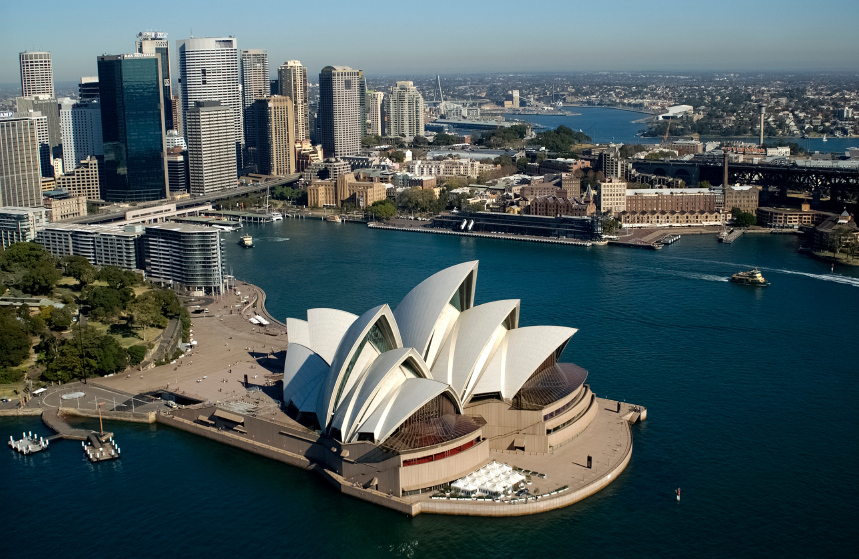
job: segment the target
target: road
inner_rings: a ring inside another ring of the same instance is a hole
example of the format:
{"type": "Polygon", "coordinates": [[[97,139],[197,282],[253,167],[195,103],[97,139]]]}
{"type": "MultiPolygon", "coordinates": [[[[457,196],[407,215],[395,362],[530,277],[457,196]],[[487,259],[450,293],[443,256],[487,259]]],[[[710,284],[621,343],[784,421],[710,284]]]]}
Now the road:
{"type": "MultiPolygon", "coordinates": [[[[297,182],[302,174],[296,173],[265,182],[252,185],[243,186],[203,196],[199,196],[175,202],[176,208],[179,209],[213,202],[218,200],[246,194],[297,182]]],[[[126,211],[135,210],[173,203],[168,200],[159,200],[141,204],[118,211],[84,216],[63,220],[63,223],[90,224],[124,220],[126,211]]]]}

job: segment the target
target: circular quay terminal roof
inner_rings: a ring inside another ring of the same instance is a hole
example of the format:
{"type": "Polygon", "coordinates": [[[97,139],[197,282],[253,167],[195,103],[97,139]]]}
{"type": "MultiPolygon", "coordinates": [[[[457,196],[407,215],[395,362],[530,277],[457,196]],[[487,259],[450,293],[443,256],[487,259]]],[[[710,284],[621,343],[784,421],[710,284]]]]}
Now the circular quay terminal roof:
{"type": "Polygon", "coordinates": [[[283,401],[291,418],[315,433],[314,445],[299,452],[323,469],[344,492],[413,514],[421,512],[487,515],[529,514],[568,505],[601,489],[622,471],[631,457],[630,424],[647,416],[644,408],[596,398],[586,383],[587,371],[573,364],[557,362],[576,329],[563,326],[519,327],[520,300],[503,300],[474,306],[478,261],[455,265],[432,275],[411,290],[393,311],[386,303],[358,315],[332,309],[309,309],[306,320],[287,318],[289,345],[285,361],[283,401]],[[604,456],[606,441],[615,447],[608,460],[604,456]]]}

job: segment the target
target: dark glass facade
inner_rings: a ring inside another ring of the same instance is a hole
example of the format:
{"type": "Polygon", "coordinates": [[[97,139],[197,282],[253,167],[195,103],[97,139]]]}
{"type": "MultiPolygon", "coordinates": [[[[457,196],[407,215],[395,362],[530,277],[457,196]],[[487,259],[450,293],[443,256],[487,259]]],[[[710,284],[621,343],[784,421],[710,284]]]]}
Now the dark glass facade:
{"type": "Polygon", "coordinates": [[[104,149],[104,172],[103,195],[105,200],[110,202],[159,200],[167,197],[167,185],[164,140],[163,92],[159,58],[152,56],[103,56],[98,58],[98,67],[104,149]]]}

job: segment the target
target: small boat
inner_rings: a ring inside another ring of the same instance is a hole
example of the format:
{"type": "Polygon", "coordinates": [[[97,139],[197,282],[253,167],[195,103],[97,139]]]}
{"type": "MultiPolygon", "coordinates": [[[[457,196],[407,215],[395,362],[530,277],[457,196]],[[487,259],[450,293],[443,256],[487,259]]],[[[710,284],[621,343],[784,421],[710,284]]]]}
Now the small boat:
{"type": "Polygon", "coordinates": [[[758,268],[744,272],[739,272],[733,275],[730,280],[732,282],[744,285],[761,286],[767,286],[770,284],[763,277],[758,268]]]}
{"type": "Polygon", "coordinates": [[[822,140],[823,142],[827,142],[828,141],[826,135],[827,134],[824,134],[822,140]]]}
{"type": "Polygon", "coordinates": [[[253,248],[253,243],[251,235],[247,234],[241,237],[238,244],[244,248],[253,248]]]}
{"type": "Polygon", "coordinates": [[[326,216],[325,221],[330,222],[337,223],[341,223],[341,219],[339,215],[335,214],[331,215],[326,216]]]}
{"type": "Polygon", "coordinates": [[[283,216],[281,213],[277,212],[272,212],[270,215],[272,221],[279,221],[283,220],[283,216]]]}

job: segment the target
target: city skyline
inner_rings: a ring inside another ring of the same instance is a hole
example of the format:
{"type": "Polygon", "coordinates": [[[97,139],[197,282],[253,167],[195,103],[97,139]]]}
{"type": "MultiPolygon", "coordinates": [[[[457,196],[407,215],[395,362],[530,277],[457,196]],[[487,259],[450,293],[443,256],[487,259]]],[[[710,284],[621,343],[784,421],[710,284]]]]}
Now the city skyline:
{"type": "MultiPolygon", "coordinates": [[[[602,8],[547,1],[539,10],[526,11],[512,3],[495,5],[490,13],[484,7],[443,3],[428,11],[405,7],[394,11],[354,11],[347,3],[336,3],[325,13],[327,35],[321,38],[313,26],[295,26],[287,41],[275,25],[261,27],[254,19],[238,20],[224,15],[232,12],[226,2],[210,2],[204,12],[195,6],[160,3],[125,7],[120,15],[113,6],[97,1],[91,10],[67,13],[61,20],[49,20],[37,37],[25,25],[4,30],[4,53],[0,60],[0,83],[19,82],[18,52],[38,50],[52,52],[55,81],[69,81],[95,74],[95,60],[98,55],[133,53],[136,34],[143,30],[165,31],[171,43],[191,37],[236,36],[239,49],[267,49],[273,71],[286,60],[300,59],[313,77],[329,63],[364,69],[367,75],[487,72],[666,71],[855,71],[859,60],[859,44],[852,39],[859,8],[852,2],[830,0],[817,8],[826,13],[840,13],[838,18],[822,18],[819,23],[796,16],[801,5],[789,1],[778,10],[731,1],[721,4],[719,9],[667,1],[645,11],[627,0],[612,7],[615,13],[636,13],[635,18],[619,18],[608,36],[603,26],[593,25],[606,15],[602,8]],[[379,49],[378,44],[347,41],[348,30],[377,23],[382,16],[388,29],[410,28],[402,48],[379,49]],[[698,31],[703,21],[712,32],[708,35],[698,31]],[[98,29],[99,33],[77,33],[81,28],[98,29]],[[503,39],[507,33],[521,36],[520,40],[503,39]]],[[[309,6],[265,6],[266,22],[311,20],[319,15],[309,6]]],[[[8,22],[25,15],[24,8],[13,5],[8,22]]]]}

